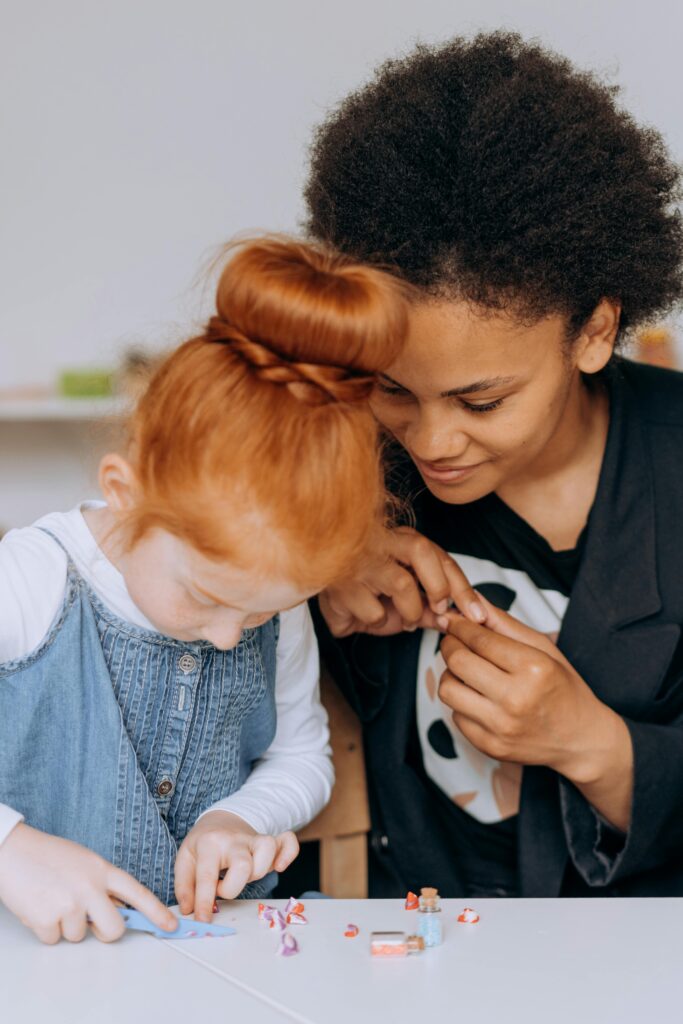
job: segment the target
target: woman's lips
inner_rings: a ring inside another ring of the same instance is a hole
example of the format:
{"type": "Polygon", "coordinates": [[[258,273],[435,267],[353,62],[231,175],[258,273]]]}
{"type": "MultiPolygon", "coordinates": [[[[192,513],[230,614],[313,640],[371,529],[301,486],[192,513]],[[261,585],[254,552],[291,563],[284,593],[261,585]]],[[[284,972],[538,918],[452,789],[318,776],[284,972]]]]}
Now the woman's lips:
{"type": "Polygon", "coordinates": [[[474,464],[465,466],[441,466],[414,458],[414,460],[422,476],[427,479],[442,483],[457,483],[472,475],[483,463],[474,464]]]}

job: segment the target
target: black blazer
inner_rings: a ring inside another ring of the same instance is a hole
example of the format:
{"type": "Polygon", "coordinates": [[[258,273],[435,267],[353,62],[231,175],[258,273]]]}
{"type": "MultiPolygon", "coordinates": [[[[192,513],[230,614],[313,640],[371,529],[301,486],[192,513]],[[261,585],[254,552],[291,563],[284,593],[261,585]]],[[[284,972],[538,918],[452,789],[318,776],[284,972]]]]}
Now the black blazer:
{"type": "MultiPolygon", "coordinates": [[[[530,897],[569,895],[683,895],[683,534],[683,375],[622,360],[609,372],[610,428],[596,497],[589,517],[584,552],[557,645],[602,701],[623,716],[632,735],[635,757],[632,821],[626,838],[606,825],[573,785],[549,768],[524,768],[518,832],[519,894],[530,897]]],[[[348,698],[363,720],[373,822],[372,847],[381,870],[376,895],[398,895],[420,884],[436,885],[445,895],[464,895],[443,828],[431,812],[424,779],[408,762],[415,698],[416,663],[419,640],[413,633],[382,639],[361,635],[344,642],[333,641],[317,613],[316,619],[324,657],[348,698]]]]}

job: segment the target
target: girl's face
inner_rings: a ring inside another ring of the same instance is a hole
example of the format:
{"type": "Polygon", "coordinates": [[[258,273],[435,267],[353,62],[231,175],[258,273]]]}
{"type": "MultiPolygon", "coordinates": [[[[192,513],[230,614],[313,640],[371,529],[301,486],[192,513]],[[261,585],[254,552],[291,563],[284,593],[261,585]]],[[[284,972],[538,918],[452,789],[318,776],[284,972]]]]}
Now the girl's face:
{"type": "Polygon", "coordinates": [[[299,604],[312,595],[286,580],[259,576],[255,572],[208,559],[186,542],[161,529],[150,530],[131,550],[121,553],[115,561],[123,575],[130,595],[135,604],[162,634],[187,642],[206,640],[221,650],[233,649],[239,642],[243,629],[260,626],[277,613],[299,604]]]}
{"type": "Polygon", "coordinates": [[[560,316],[550,316],[531,326],[522,326],[502,315],[476,315],[468,304],[457,302],[431,302],[414,307],[410,334],[399,358],[379,378],[370,402],[377,419],[408,450],[430,491],[442,501],[455,504],[472,502],[514,480],[532,479],[549,472],[579,439],[568,434],[567,424],[575,434],[581,424],[581,407],[587,393],[579,371],[596,372],[609,360],[619,313],[606,302],[599,305],[589,327],[569,349],[565,341],[565,320],[560,316]],[[577,413],[568,418],[568,407],[577,413]]]}

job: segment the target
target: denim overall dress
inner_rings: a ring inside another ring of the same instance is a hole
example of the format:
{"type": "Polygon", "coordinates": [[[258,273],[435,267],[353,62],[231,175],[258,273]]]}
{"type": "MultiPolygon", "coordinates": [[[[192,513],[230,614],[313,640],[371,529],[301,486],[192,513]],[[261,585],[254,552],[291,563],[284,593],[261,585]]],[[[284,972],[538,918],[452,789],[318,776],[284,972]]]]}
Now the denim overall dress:
{"type": "MultiPolygon", "coordinates": [[[[84,845],[140,880],[166,904],[174,903],[174,863],[178,847],[203,810],[239,789],[276,734],[275,667],[279,622],[277,617],[256,629],[245,629],[237,648],[222,652],[207,642],[184,643],[135,626],[113,615],[89,588],[66,551],[68,563],[65,598],[60,613],[39,647],[24,658],[0,665],[0,801],[23,814],[28,825],[84,845]]],[[[242,897],[263,897],[273,890],[277,876],[272,873],[244,889],[242,897]]]]}

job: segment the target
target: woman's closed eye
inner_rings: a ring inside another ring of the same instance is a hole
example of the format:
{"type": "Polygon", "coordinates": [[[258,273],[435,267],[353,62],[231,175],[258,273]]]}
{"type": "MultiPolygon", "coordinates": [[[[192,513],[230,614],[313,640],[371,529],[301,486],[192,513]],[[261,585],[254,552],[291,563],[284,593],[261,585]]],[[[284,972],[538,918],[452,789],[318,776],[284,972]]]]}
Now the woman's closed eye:
{"type": "MultiPolygon", "coordinates": [[[[466,401],[462,398],[455,398],[454,396],[453,400],[466,410],[477,414],[491,412],[498,408],[502,405],[504,398],[502,397],[479,404],[466,401]]],[[[409,391],[397,385],[378,380],[375,385],[378,391],[383,394],[398,399],[409,399],[413,397],[409,391]]]]}
{"type": "Polygon", "coordinates": [[[462,406],[469,411],[476,413],[483,413],[490,412],[500,407],[505,399],[499,398],[495,400],[480,404],[475,404],[463,401],[462,399],[459,400],[462,406]]]}

